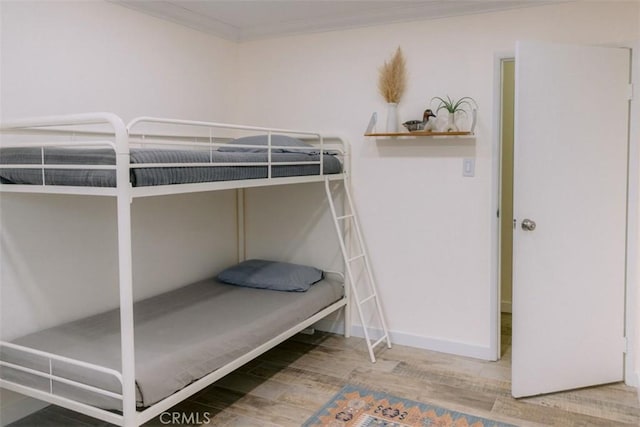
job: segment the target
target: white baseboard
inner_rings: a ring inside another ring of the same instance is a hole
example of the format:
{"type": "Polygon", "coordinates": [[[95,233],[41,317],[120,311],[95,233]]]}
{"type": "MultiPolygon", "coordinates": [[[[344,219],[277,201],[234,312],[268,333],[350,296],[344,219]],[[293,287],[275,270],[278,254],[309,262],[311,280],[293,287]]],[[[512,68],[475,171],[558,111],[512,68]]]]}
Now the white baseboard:
{"type": "Polygon", "coordinates": [[[501,312],[510,313],[512,313],[512,302],[510,301],[501,301],[501,312]]]}
{"type": "MultiPolygon", "coordinates": [[[[395,331],[390,331],[390,335],[392,344],[402,345],[434,351],[450,354],[476,358],[484,360],[494,360],[495,356],[490,350],[488,346],[481,346],[433,338],[395,331]]],[[[344,334],[343,320],[338,321],[340,322],[324,323],[321,321],[315,325],[315,329],[338,334],[344,334]]],[[[363,327],[359,325],[352,326],[352,336],[364,337],[363,327]]],[[[378,338],[382,336],[381,331],[374,330],[370,332],[370,338],[378,338]]]]}
{"type": "Polygon", "coordinates": [[[42,409],[49,405],[49,403],[28,397],[6,390],[0,390],[0,426],[3,427],[29,415],[42,409]]]}
{"type": "Polygon", "coordinates": [[[631,369],[626,369],[627,364],[625,366],[624,383],[629,386],[634,387],[638,389],[639,399],[640,397],[640,372],[635,371],[631,371],[631,369]]]}
{"type": "MultiPolygon", "coordinates": [[[[487,360],[491,360],[495,359],[489,347],[480,346],[464,343],[439,339],[394,331],[389,331],[392,344],[403,345],[418,348],[445,353],[487,360]]],[[[352,328],[352,334],[355,336],[363,337],[364,335],[362,326],[357,325],[352,328]]],[[[380,331],[373,331],[370,335],[375,338],[382,336],[380,331]]]]}

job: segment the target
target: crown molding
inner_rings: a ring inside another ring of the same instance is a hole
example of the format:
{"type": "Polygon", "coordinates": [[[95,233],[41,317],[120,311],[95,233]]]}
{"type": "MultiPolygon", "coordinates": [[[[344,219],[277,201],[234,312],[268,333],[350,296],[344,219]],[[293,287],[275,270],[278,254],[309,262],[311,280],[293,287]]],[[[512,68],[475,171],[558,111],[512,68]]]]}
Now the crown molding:
{"type": "Polygon", "coordinates": [[[242,42],[287,36],[364,27],[394,23],[438,19],[450,17],[486,13],[521,8],[535,7],[564,2],[548,0],[491,0],[487,1],[467,0],[445,1],[441,0],[419,1],[371,1],[357,2],[360,7],[347,11],[337,6],[340,2],[331,1],[321,2],[311,0],[307,3],[323,3],[327,13],[310,15],[293,19],[277,15],[277,11],[270,10],[269,5],[292,3],[302,4],[301,0],[249,2],[239,1],[234,2],[196,1],[185,2],[178,0],[159,1],[109,0],[107,1],[168,21],[217,36],[235,42],[242,42]],[[237,8],[241,15],[254,14],[252,21],[257,23],[249,25],[225,21],[216,18],[216,12],[223,2],[226,10],[232,7],[237,8]],[[191,9],[194,4],[198,6],[196,11],[191,9]]]}

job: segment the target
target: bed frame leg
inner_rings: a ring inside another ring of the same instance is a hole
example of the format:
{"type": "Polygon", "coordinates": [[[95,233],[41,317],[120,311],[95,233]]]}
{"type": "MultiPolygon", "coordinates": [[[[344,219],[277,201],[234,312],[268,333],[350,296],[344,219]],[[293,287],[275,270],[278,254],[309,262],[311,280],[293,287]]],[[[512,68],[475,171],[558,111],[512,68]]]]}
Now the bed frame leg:
{"type": "Polygon", "coordinates": [[[237,261],[241,262],[246,260],[246,247],[245,224],[245,189],[236,189],[236,219],[237,241],[237,261]]]}
{"type": "Polygon", "coordinates": [[[345,304],[344,311],[344,337],[346,338],[350,338],[351,336],[351,331],[352,323],[351,318],[352,318],[350,305],[349,301],[346,306],[345,304]]]}
{"type": "Polygon", "coordinates": [[[122,408],[123,414],[122,425],[128,427],[137,427],[138,421],[136,407],[135,358],[134,333],[133,290],[132,255],[131,210],[132,199],[129,167],[130,159],[127,130],[120,119],[113,122],[116,140],[117,208],[119,287],[121,347],[122,397],[122,408]]]}

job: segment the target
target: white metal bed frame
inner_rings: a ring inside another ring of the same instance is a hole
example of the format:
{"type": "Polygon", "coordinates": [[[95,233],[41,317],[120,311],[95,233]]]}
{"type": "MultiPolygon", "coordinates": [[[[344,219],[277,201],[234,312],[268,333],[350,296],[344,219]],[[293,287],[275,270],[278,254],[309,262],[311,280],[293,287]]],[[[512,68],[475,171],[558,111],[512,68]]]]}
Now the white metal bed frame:
{"type": "Polygon", "coordinates": [[[115,424],[129,427],[139,426],[285,340],[345,306],[345,337],[350,335],[351,319],[349,305],[354,292],[362,324],[366,325],[361,307],[365,302],[375,302],[383,333],[381,338],[372,343],[365,325],[364,331],[371,360],[375,362],[373,348],[383,342],[391,346],[390,340],[380,305],[348,188],[348,146],[342,138],[330,136],[339,143],[329,146],[343,155],[343,173],[323,175],[323,155],[315,162],[272,163],[271,150],[279,147],[271,144],[272,134],[293,134],[318,140],[320,153],[324,153],[326,136],[311,132],[207,122],[142,117],[133,120],[126,126],[118,116],[110,113],[89,113],[16,120],[2,124],[0,131],[4,133],[48,135],[71,135],[71,140],[66,142],[2,143],[2,147],[42,147],[42,165],[0,165],[4,168],[42,169],[43,185],[0,184],[0,192],[94,195],[115,197],[117,202],[118,253],[119,273],[119,300],[121,335],[121,372],[92,364],[2,341],[1,346],[48,359],[49,373],[1,361],[0,365],[49,379],[49,391],[43,391],[0,378],[0,387],[42,400],[115,424]],[[133,299],[131,227],[131,204],[134,198],[163,195],[231,189],[238,190],[238,259],[244,260],[244,205],[243,188],[313,182],[324,182],[345,263],[346,276],[345,297],[237,359],[203,377],[157,403],[140,411],[136,409],[135,359],[133,315],[133,299]],[[147,143],[207,147],[212,150],[222,144],[213,136],[213,130],[222,129],[267,133],[268,162],[262,163],[246,163],[130,164],[130,145],[147,143]],[[173,167],[246,166],[267,166],[268,178],[139,187],[132,187],[130,183],[130,167],[173,167]],[[60,165],[44,164],[44,146],[107,146],[114,149],[116,156],[116,166],[84,165],[60,165]],[[86,187],[46,185],[44,179],[45,169],[108,169],[116,171],[116,187],[86,187]],[[112,376],[122,385],[122,393],[115,393],[55,375],[52,371],[52,360],[99,371],[112,376]],[[122,415],[54,394],[53,388],[54,382],[60,382],[122,401],[122,415]],[[151,136],[133,133],[135,127],[147,123],[209,129],[209,137],[152,134],[151,136]],[[272,177],[272,167],[284,164],[319,164],[321,174],[289,177],[272,177]],[[354,285],[350,264],[361,258],[369,275],[369,295],[361,300],[354,285]],[[351,214],[337,216],[330,188],[330,181],[343,181],[351,214]],[[351,257],[342,233],[342,221],[354,219],[361,254],[351,257]],[[89,125],[110,125],[111,131],[86,131],[81,127],[89,125]],[[84,136],[90,138],[84,142],[75,139],[84,136]],[[107,139],[95,141],[96,137],[107,139]]]}

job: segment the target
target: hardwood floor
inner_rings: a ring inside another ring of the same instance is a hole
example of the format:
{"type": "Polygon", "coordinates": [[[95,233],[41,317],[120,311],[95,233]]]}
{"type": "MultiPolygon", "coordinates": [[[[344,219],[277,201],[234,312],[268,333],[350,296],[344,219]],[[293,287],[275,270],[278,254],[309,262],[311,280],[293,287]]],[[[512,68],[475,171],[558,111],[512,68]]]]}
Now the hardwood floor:
{"type": "MultiPolygon", "coordinates": [[[[334,395],[345,383],[357,384],[405,398],[438,405],[451,409],[522,426],[541,425],[568,426],[640,426],[640,406],[636,389],[620,383],[516,400],[510,396],[510,315],[503,315],[503,358],[496,363],[399,346],[379,351],[376,365],[369,362],[363,340],[322,333],[296,336],[170,410],[169,414],[146,424],[150,426],[166,426],[172,417],[183,417],[181,425],[208,425],[231,427],[252,427],[299,426],[334,395]]],[[[11,427],[30,426],[105,426],[109,425],[60,408],[51,406],[15,423],[11,427]]]]}

